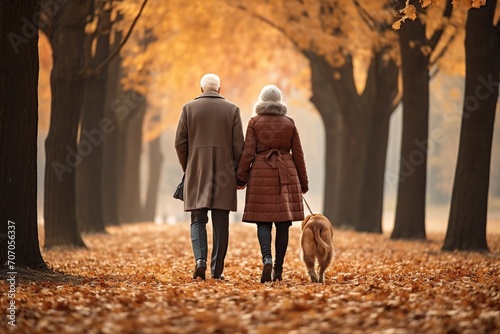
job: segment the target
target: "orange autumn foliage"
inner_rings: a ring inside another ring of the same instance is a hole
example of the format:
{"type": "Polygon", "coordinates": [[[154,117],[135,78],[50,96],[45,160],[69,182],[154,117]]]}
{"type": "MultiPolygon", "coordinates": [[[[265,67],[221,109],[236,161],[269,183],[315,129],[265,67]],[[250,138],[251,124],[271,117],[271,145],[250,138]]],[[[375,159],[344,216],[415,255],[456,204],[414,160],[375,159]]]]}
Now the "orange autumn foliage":
{"type": "Polygon", "coordinates": [[[208,72],[217,72],[221,76],[222,95],[242,105],[250,105],[255,101],[262,86],[269,83],[277,84],[287,94],[297,86],[308,90],[308,72],[304,71],[305,61],[299,54],[293,51],[291,43],[279,34],[253,18],[221,1],[192,1],[188,3],[179,0],[166,2],[157,0],[152,0],[141,19],[141,26],[133,36],[130,45],[126,46],[123,52],[124,59],[123,64],[127,71],[123,80],[124,88],[134,88],[148,95],[148,112],[145,123],[146,140],[155,138],[168,126],[176,122],[183,104],[194,97],[199,93],[199,81],[202,75],[208,72]],[[141,45],[147,31],[151,32],[155,40],[145,47],[141,45]]]}
{"type": "MultiPolygon", "coordinates": [[[[347,53],[354,57],[356,84],[359,92],[363,90],[367,64],[374,50],[391,45],[386,56],[399,59],[396,34],[390,30],[380,34],[367,23],[371,21],[391,25],[395,18],[395,12],[387,8],[385,0],[357,1],[362,10],[352,1],[339,2],[339,0],[317,1],[278,0],[273,2],[258,0],[250,2],[242,0],[196,0],[188,2],[177,0],[170,1],[150,0],[131,37],[121,52],[125,69],[123,83],[125,89],[132,88],[148,95],[148,110],[144,124],[145,140],[157,138],[167,126],[176,123],[182,104],[197,95],[199,78],[206,72],[218,72],[222,79],[222,94],[250,109],[262,86],[269,83],[277,84],[289,96],[300,90],[304,100],[310,96],[309,68],[306,60],[298,51],[297,47],[307,49],[324,55],[333,64],[343,64],[347,53]],[[144,41],[150,35],[155,37],[145,48],[144,41]],[[273,24],[266,23],[255,15],[261,16],[273,24]],[[324,12],[331,9],[331,13],[324,12]]],[[[428,35],[444,25],[448,26],[435,53],[439,54],[451,40],[445,56],[438,61],[439,68],[448,73],[464,74],[463,44],[466,9],[473,5],[472,1],[460,1],[463,6],[456,7],[451,18],[447,20],[442,18],[443,2],[426,0],[421,3],[428,8],[426,14],[419,14],[419,18],[425,21],[428,35]]],[[[40,39],[40,130],[47,131],[50,113],[50,91],[49,78],[52,59],[48,42],[44,35],[40,39]]],[[[119,11],[125,18],[113,27],[126,32],[143,1],[114,1],[113,20],[119,11]]]]}

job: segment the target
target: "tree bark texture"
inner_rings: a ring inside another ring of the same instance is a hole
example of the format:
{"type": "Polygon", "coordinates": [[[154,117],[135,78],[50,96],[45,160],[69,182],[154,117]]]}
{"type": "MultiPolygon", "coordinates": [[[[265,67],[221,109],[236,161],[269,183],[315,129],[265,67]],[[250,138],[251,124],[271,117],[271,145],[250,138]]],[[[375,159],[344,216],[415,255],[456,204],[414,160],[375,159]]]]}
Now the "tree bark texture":
{"type": "Polygon", "coordinates": [[[311,100],[322,116],[325,126],[326,145],[325,160],[325,187],[324,214],[333,220],[335,226],[362,231],[381,232],[384,174],[389,120],[394,108],[393,102],[397,94],[397,68],[394,63],[382,62],[380,54],[376,56],[372,64],[363,93],[358,94],[354,81],[353,64],[347,56],[344,66],[334,68],[324,59],[310,52],[305,52],[311,64],[313,96],[311,100]]]}
{"type": "Polygon", "coordinates": [[[119,176],[118,193],[118,198],[119,220],[123,223],[137,222],[141,221],[142,211],[142,206],[140,196],[140,166],[142,142],[142,128],[146,107],[146,100],[145,96],[135,91],[131,90],[125,92],[125,98],[129,103],[126,117],[121,120],[119,127],[118,154],[120,155],[117,167],[119,170],[117,174],[119,176]]]}
{"type": "Polygon", "coordinates": [[[84,65],[84,49],[86,20],[91,0],[73,0],[65,3],[53,18],[52,27],[49,37],[53,52],[53,68],[51,74],[51,87],[52,95],[50,128],[45,144],[46,150],[45,188],[44,210],[45,218],[45,248],[61,246],[86,247],[79,232],[76,215],[75,169],[90,152],[91,148],[83,145],[77,145],[77,135],[84,94],[84,81],[81,76],[84,65]]]}
{"type": "MultiPolygon", "coordinates": [[[[353,65],[351,59],[347,58],[345,64],[336,70],[340,77],[334,77],[334,88],[337,100],[340,106],[340,149],[341,155],[338,203],[337,213],[337,218],[341,226],[347,226],[356,229],[358,224],[359,207],[364,170],[366,167],[366,156],[368,141],[369,130],[372,119],[371,111],[365,103],[366,94],[359,95],[355,86],[353,65]]],[[[371,87],[367,86],[364,93],[368,93],[371,87]]]]}
{"type": "Polygon", "coordinates": [[[383,206],[385,171],[389,132],[390,118],[398,103],[396,100],[398,93],[398,81],[399,69],[396,63],[392,60],[385,60],[382,53],[375,53],[370,70],[374,74],[369,73],[367,84],[372,86],[374,90],[374,99],[371,124],[367,141],[366,156],[366,160],[362,182],[360,199],[358,211],[359,213],[356,230],[366,232],[382,233],[383,206]]]}
{"type": "Polygon", "coordinates": [[[340,167],[339,126],[339,106],[335,98],[333,88],[329,81],[328,75],[332,75],[333,71],[331,67],[328,63],[311,52],[305,54],[310,63],[311,71],[311,82],[313,94],[310,101],[315,105],[322,118],[325,129],[325,170],[323,214],[330,218],[334,226],[339,227],[339,223],[336,216],[336,211],[338,200],[338,181],[340,178],[340,167]]]}
{"type": "MultiPolygon", "coordinates": [[[[104,118],[112,120],[113,124],[112,131],[104,134],[103,151],[102,180],[101,186],[102,194],[101,201],[102,199],[103,218],[105,226],[114,226],[119,225],[118,200],[118,185],[119,179],[118,170],[119,154],[118,150],[119,132],[119,126],[120,118],[126,116],[122,110],[124,106],[122,99],[122,89],[120,81],[122,73],[121,68],[122,57],[119,55],[110,62],[107,72],[108,77],[106,91],[106,99],[104,113],[104,118]]],[[[114,37],[113,49],[117,48],[122,38],[122,31],[116,31],[114,37]]]]}
{"type": "Polygon", "coordinates": [[[403,114],[402,137],[399,178],[395,223],[391,238],[422,239],[426,239],[425,224],[426,180],[429,108],[429,56],[423,53],[420,48],[425,42],[425,27],[418,18],[414,21],[409,20],[402,25],[399,33],[402,64],[403,94],[402,100],[403,104],[403,114]]]}
{"type": "Polygon", "coordinates": [[[443,250],[463,250],[488,251],[486,235],[488,196],[493,130],[498,94],[500,63],[500,52],[499,27],[493,27],[493,20],[496,4],[496,0],[488,0],[485,7],[469,10],[466,26],[466,38],[465,42],[466,62],[465,94],[460,137],[459,151],[455,175],[448,225],[443,250]]]}
{"type": "Polygon", "coordinates": [[[38,122],[38,78],[39,68],[38,45],[38,28],[31,28],[23,19],[35,19],[39,13],[39,2],[34,0],[0,2],[0,73],[0,220],[0,265],[7,264],[7,270],[13,272],[20,266],[36,269],[46,269],[47,267],[41,254],[38,237],[37,212],[37,144],[38,122]]]}
{"type": "Polygon", "coordinates": [[[148,143],[149,151],[148,149],[149,157],[149,165],[148,167],[149,171],[148,176],[149,176],[145,202],[143,212],[143,221],[148,221],[150,222],[155,220],[158,194],[161,176],[161,168],[163,161],[163,156],[161,150],[161,136],[159,136],[148,143]]]}
{"type": "MultiPolygon", "coordinates": [[[[105,229],[103,215],[101,185],[102,181],[103,147],[104,135],[114,130],[112,120],[105,117],[104,112],[106,97],[107,68],[98,74],[87,78],[85,84],[85,95],[81,118],[79,143],[88,143],[92,148],[91,153],[82,160],[76,171],[77,193],[77,218],[80,231],[104,233],[105,229]]],[[[100,15],[97,27],[97,41],[94,55],[91,54],[91,50],[86,50],[86,54],[89,59],[87,67],[95,68],[105,61],[109,54],[111,21],[110,20],[111,10],[104,10],[100,15]]],[[[87,48],[91,47],[94,37],[89,34],[87,48]]]]}

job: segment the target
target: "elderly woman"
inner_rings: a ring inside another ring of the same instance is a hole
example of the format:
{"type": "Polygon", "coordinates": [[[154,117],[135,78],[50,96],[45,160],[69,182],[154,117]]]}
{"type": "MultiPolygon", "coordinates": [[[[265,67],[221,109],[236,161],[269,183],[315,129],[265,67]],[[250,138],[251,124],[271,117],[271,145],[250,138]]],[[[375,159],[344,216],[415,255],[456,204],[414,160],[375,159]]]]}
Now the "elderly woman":
{"type": "Polygon", "coordinates": [[[263,88],[255,108],[255,116],[250,119],[247,129],[244,148],[237,171],[238,188],[242,189],[247,185],[243,222],[257,223],[257,233],[262,255],[263,266],[261,279],[262,283],[270,281],[282,280],[282,274],[284,259],[288,245],[289,229],[293,221],[300,221],[304,219],[304,214],[302,200],[302,194],[308,192],[308,180],[303,152],[298,132],[293,119],[287,116],[287,107],[282,101],[281,91],[275,85],[268,85],[263,88]],[[274,272],[271,250],[272,235],[271,233],[273,222],[276,227],[275,253],[274,272]]]}

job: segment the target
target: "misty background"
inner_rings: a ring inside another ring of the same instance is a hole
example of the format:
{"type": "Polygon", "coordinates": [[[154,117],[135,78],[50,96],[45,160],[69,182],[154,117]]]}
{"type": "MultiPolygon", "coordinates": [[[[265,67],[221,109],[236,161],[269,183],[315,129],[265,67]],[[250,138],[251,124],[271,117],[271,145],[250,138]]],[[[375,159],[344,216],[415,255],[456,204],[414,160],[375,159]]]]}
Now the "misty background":
{"type": "MultiPolygon", "coordinates": [[[[428,161],[426,229],[430,232],[442,232],[446,230],[447,219],[458,151],[464,83],[463,77],[456,75],[438,75],[431,82],[428,161]],[[441,131],[445,134],[432,136],[441,131]]],[[[304,151],[311,190],[305,196],[315,214],[322,211],[324,183],[324,129],[320,116],[302,90],[298,90],[291,96],[284,95],[284,99],[289,107],[289,115],[296,121],[304,151]]],[[[182,176],[182,171],[173,145],[177,123],[170,123],[161,135],[161,148],[164,155],[164,161],[162,167],[155,222],[160,223],[172,223],[189,221],[189,213],[183,212],[183,203],[171,197],[182,176]]],[[[384,190],[384,204],[383,227],[384,232],[389,232],[393,228],[399,165],[399,155],[401,143],[402,109],[400,104],[391,117],[384,190]]],[[[488,232],[500,231],[500,170],[494,166],[500,166],[500,122],[497,116],[495,123],[495,131],[493,140],[488,213],[488,232]]],[[[44,142],[47,135],[46,130],[40,129],[38,139],[38,207],[39,222],[43,223],[43,205],[45,158],[44,142]]],[[[253,110],[253,102],[238,101],[238,97],[227,95],[222,89],[221,94],[240,106],[244,134],[253,110]]],[[[148,181],[147,164],[148,145],[143,144],[141,159],[141,199],[145,200],[146,186],[148,181]]],[[[240,222],[244,204],[244,191],[238,191],[238,212],[232,212],[230,218],[232,222],[240,222]]],[[[183,106],[179,105],[174,109],[165,111],[177,119],[183,106]]],[[[193,97],[197,96],[199,89],[195,81],[193,87],[184,87],[183,90],[191,90],[193,97]]],[[[255,102],[260,92],[255,91],[255,102]]],[[[223,86],[225,78],[221,78],[223,86]]]]}

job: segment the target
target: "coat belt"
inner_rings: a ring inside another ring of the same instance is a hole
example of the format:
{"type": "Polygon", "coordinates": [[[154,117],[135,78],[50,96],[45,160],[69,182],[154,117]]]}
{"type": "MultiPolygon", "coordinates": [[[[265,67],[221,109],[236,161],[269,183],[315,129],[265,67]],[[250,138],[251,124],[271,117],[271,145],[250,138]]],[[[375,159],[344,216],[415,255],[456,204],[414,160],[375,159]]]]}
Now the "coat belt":
{"type": "MultiPolygon", "coordinates": [[[[280,185],[286,185],[290,184],[289,176],[287,168],[285,161],[283,161],[281,156],[282,152],[278,149],[270,149],[267,153],[264,158],[267,164],[274,168],[278,168],[279,177],[280,181],[280,185]]],[[[287,154],[289,151],[282,151],[287,154]]],[[[260,153],[265,153],[264,151],[260,153]]]]}

